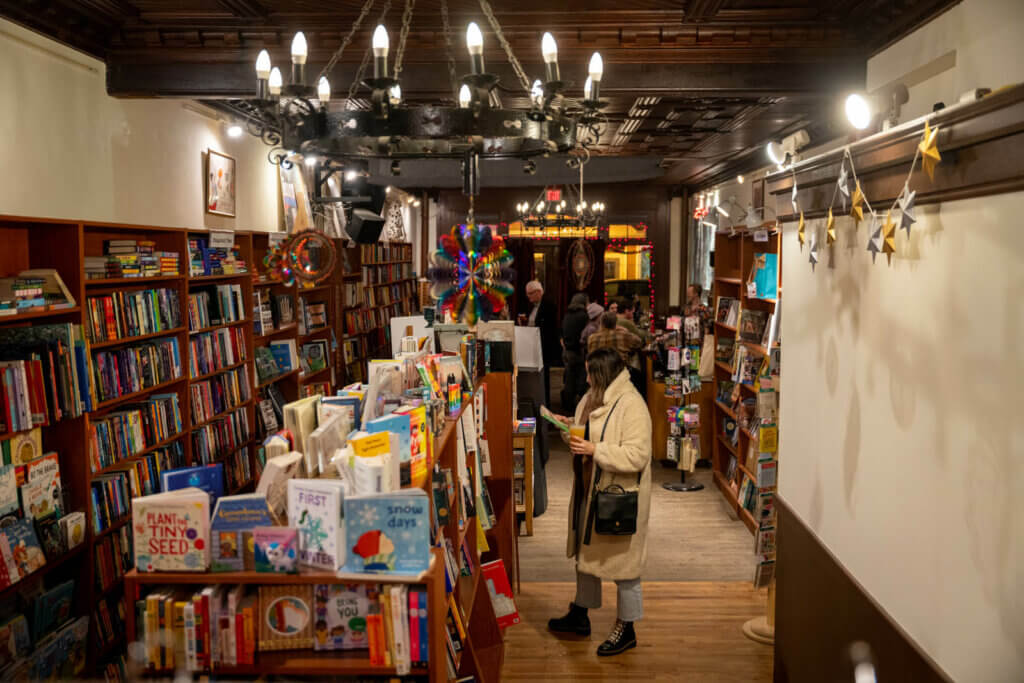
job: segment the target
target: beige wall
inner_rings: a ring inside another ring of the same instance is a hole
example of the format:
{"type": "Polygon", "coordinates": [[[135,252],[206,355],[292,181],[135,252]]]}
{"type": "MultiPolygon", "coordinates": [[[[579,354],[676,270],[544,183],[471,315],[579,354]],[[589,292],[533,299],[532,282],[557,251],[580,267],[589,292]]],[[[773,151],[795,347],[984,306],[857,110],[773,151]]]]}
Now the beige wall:
{"type": "Polygon", "coordinates": [[[228,138],[221,123],[183,108],[183,100],[119,100],[106,96],[104,64],[0,19],[0,123],[0,145],[5,171],[0,188],[0,214],[28,215],[180,227],[225,227],[237,229],[278,230],[278,201],[275,168],[266,161],[266,147],[253,137],[228,138]],[[236,158],[237,164],[237,217],[233,219],[204,214],[202,153],[210,147],[236,158]]]}
{"type": "MultiPolygon", "coordinates": [[[[897,254],[889,267],[883,254],[873,266],[863,225],[856,233],[849,219],[839,218],[839,241],[832,268],[825,248],[815,273],[797,242],[794,223],[785,225],[783,240],[784,332],[780,419],[780,494],[863,587],[955,681],[992,682],[1022,681],[1024,664],[1024,425],[1019,413],[1024,401],[1024,362],[1018,349],[1024,330],[1024,277],[1019,240],[1024,192],[921,207],[910,239],[898,231],[897,254]]],[[[869,88],[899,78],[937,56],[956,50],[956,65],[911,88],[911,104],[902,118],[929,111],[936,98],[951,103],[962,91],[978,85],[998,86],[1024,77],[1024,2],[969,0],[869,61],[869,88]]],[[[820,229],[817,219],[807,229],[820,229]]]]}

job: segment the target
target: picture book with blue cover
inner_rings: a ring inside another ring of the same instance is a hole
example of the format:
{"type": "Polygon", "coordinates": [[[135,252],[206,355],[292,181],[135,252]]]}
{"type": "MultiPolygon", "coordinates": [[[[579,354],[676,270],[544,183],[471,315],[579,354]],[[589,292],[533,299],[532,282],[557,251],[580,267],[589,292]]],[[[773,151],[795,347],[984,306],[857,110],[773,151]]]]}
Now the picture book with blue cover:
{"type": "Polygon", "coordinates": [[[71,617],[75,580],[68,580],[41,594],[33,601],[34,613],[32,624],[32,633],[33,641],[37,642],[44,636],[71,617]]]}
{"type": "Polygon", "coordinates": [[[389,413],[366,423],[365,430],[370,433],[390,432],[398,435],[399,453],[391,455],[399,455],[400,477],[401,486],[411,486],[411,469],[412,440],[411,435],[411,419],[409,414],[389,413]]]}
{"type": "Polygon", "coordinates": [[[217,572],[240,571],[244,569],[244,560],[247,543],[251,542],[253,527],[274,525],[273,517],[265,496],[258,494],[243,494],[232,496],[225,496],[218,499],[211,520],[211,571],[217,572]]]}
{"type": "Polygon", "coordinates": [[[291,479],[287,481],[289,525],[299,529],[299,561],[302,565],[336,572],[344,563],[346,554],[345,541],[345,527],[343,517],[344,482],[337,479],[291,479]]]}
{"type": "Polygon", "coordinates": [[[224,495],[225,489],[223,463],[217,463],[210,465],[172,469],[161,473],[161,487],[163,492],[193,487],[206,491],[210,496],[210,506],[215,505],[219,497],[224,495]]]}
{"type": "Polygon", "coordinates": [[[775,299],[778,295],[777,285],[778,281],[778,255],[771,253],[757,253],[754,258],[754,266],[755,270],[754,279],[756,287],[756,297],[766,299],[775,299]]]}
{"type": "Polygon", "coordinates": [[[344,501],[345,534],[348,553],[343,571],[358,573],[377,573],[418,574],[428,569],[430,558],[430,542],[429,499],[422,489],[404,489],[398,492],[346,497],[344,501]]]}

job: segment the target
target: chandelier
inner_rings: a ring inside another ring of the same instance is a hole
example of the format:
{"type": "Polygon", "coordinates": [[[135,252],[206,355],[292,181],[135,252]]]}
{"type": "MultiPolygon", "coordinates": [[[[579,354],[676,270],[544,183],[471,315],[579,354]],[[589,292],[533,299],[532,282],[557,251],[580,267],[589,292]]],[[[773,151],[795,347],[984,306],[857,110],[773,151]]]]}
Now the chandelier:
{"type": "Polygon", "coordinates": [[[314,80],[306,75],[308,46],[303,32],[296,33],[291,46],[291,76],[288,85],[265,49],[256,60],[256,97],[239,104],[245,112],[249,131],[271,147],[268,158],[276,164],[290,164],[287,157],[296,152],[329,168],[369,159],[458,158],[469,162],[463,166],[476,168],[478,158],[524,158],[588,147],[598,141],[604,126],[599,95],[604,63],[597,52],[591,58],[582,102],[562,95],[570,83],[561,79],[556,42],[549,32],[544,34],[540,45],[545,67],[544,79],[531,82],[511,48],[487,0],[479,0],[481,8],[529,99],[529,109],[503,108],[497,89],[498,77],[486,71],[483,54],[483,34],[475,22],[468,25],[466,35],[470,73],[457,78],[446,0],[440,3],[453,97],[446,103],[415,105],[403,101],[400,80],[405,45],[412,19],[414,0],[406,0],[395,58],[389,69],[390,39],[384,24],[376,25],[371,42],[347,94],[345,109],[332,110],[331,71],[375,4],[368,0],[330,60],[314,80]],[[370,90],[370,110],[350,109],[359,88],[370,90]],[[365,74],[372,61],[372,76],[365,74]]]}
{"type": "Polygon", "coordinates": [[[606,217],[604,202],[596,201],[589,203],[583,199],[582,186],[578,187],[571,185],[563,187],[546,187],[531,201],[523,201],[515,205],[516,213],[523,227],[523,234],[547,237],[596,237],[601,227],[606,227],[605,221],[606,217]]]}

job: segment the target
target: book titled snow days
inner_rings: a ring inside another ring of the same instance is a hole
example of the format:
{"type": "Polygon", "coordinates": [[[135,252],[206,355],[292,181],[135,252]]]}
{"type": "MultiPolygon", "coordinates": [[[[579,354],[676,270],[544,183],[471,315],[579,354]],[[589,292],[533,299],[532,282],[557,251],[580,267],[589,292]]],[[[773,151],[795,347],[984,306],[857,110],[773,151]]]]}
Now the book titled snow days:
{"type": "Polygon", "coordinates": [[[156,494],[132,499],[132,525],[134,534],[135,566],[139,572],[168,571],[206,571],[210,563],[209,532],[210,496],[201,489],[191,487],[160,494],[156,494]]]}
{"type": "Polygon", "coordinates": [[[429,502],[426,493],[419,489],[404,489],[390,493],[346,497],[344,501],[345,532],[348,551],[344,571],[358,573],[379,573],[418,574],[428,569],[430,558],[429,529],[429,502]]]}
{"type": "Polygon", "coordinates": [[[340,569],[345,560],[345,527],[343,517],[344,484],[341,480],[319,479],[291,479],[287,481],[288,497],[288,515],[289,525],[299,530],[299,563],[305,566],[332,571],[340,569]]]}

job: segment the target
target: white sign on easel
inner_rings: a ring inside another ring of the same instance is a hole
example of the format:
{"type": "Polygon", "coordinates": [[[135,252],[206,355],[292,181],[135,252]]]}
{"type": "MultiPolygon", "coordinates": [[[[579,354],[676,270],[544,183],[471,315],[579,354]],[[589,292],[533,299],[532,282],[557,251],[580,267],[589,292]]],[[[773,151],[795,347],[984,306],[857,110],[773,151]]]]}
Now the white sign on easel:
{"type": "Polygon", "coordinates": [[[527,370],[542,370],[544,366],[541,347],[540,329],[536,327],[515,326],[515,342],[514,350],[516,366],[520,369],[527,370]]]}

